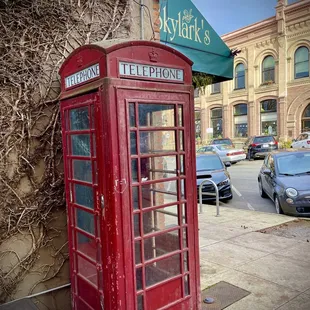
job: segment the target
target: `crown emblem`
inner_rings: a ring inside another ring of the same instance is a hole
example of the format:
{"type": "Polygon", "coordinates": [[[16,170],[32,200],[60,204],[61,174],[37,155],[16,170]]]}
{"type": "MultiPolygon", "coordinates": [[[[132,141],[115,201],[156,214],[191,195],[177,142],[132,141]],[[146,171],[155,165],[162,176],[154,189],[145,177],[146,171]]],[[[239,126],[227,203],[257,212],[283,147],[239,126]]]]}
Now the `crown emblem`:
{"type": "Polygon", "coordinates": [[[153,50],[151,50],[153,51],[149,53],[149,57],[151,62],[157,62],[158,60],[158,53],[153,50]]]}

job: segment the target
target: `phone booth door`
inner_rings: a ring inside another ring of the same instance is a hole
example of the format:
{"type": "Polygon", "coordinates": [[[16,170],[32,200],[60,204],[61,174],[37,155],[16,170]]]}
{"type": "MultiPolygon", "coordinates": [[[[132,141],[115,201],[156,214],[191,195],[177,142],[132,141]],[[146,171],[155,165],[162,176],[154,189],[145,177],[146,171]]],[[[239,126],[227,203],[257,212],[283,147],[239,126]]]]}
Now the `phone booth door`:
{"type": "Polygon", "coordinates": [[[92,93],[61,101],[63,136],[64,160],[65,167],[66,191],[68,206],[68,236],[71,246],[70,251],[71,261],[71,284],[73,309],[103,309],[103,295],[102,254],[101,241],[104,237],[99,235],[101,235],[101,227],[104,223],[100,217],[100,203],[98,195],[97,156],[96,147],[95,112],[97,108],[99,97],[98,91],[92,93]]]}
{"type": "MultiPolygon", "coordinates": [[[[128,150],[130,161],[130,207],[124,210],[123,219],[127,219],[128,223],[132,228],[132,251],[134,255],[134,262],[133,271],[135,282],[136,310],[175,309],[195,309],[196,297],[197,284],[194,270],[196,266],[195,261],[196,257],[194,235],[194,208],[197,208],[195,187],[196,182],[190,174],[191,154],[190,132],[189,127],[191,123],[190,94],[184,94],[168,92],[153,92],[129,90],[119,90],[118,95],[118,101],[119,107],[123,107],[127,126],[126,131],[128,150]]],[[[126,277],[129,282],[131,277],[126,277]]]]}

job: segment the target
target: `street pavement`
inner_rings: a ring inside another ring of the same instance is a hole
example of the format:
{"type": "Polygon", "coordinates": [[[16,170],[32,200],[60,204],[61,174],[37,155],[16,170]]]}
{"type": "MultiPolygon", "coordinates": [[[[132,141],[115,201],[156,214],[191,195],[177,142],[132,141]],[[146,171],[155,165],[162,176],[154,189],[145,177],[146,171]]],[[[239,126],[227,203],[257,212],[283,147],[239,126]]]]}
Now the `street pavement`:
{"type": "MultiPolygon", "coordinates": [[[[299,240],[260,232],[260,230],[279,225],[295,220],[295,218],[287,216],[221,206],[219,218],[215,216],[215,209],[204,204],[203,213],[199,215],[199,229],[201,285],[202,290],[223,281],[238,288],[248,291],[249,295],[231,304],[225,309],[236,310],[271,310],[275,309],[282,310],[310,310],[310,279],[309,275],[310,265],[310,244],[305,240],[299,240]]],[[[216,306],[228,300],[224,293],[215,300],[215,305],[204,305],[204,309],[222,309],[216,306]]]]}
{"type": "Polygon", "coordinates": [[[221,203],[221,205],[226,206],[242,209],[273,213],[276,213],[275,208],[273,202],[269,199],[263,198],[259,195],[257,179],[258,174],[264,160],[258,159],[260,160],[250,161],[246,160],[237,163],[228,168],[232,181],[232,186],[234,198],[230,201],[226,203],[221,203]]]}

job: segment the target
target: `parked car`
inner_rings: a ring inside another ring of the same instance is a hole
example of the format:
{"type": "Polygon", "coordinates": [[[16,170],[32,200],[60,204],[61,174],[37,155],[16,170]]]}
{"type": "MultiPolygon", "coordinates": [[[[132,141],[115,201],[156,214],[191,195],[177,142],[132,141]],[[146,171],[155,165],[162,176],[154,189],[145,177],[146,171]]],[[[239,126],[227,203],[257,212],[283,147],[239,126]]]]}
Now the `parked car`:
{"type": "Polygon", "coordinates": [[[294,215],[310,216],[310,150],[298,150],[291,149],[287,150],[282,150],[271,152],[265,159],[258,176],[258,182],[260,195],[265,198],[268,197],[273,200],[276,208],[276,212],[280,214],[282,213],[294,215]]]}
{"type": "Polygon", "coordinates": [[[246,151],[247,157],[248,159],[263,158],[270,152],[274,150],[278,149],[278,143],[274,137],[272,136],[255,136],[248,138],[249,139],[245,142],[244,149],[245,153],[246,151]]]}
{"type": "Polygon", "coordinates": [[[293,148],[310,148],[310,132],[303,132],[305,133],[301,133],[297,138],[298,139],[294,139],[291,146],[293,148]]]}
{"type": "MultiPolygon", "coordinates": [[[[199,187],[203,180],[208,179],[212,180],[217,184],[219,192],[219,199],[224,201],[229,200],[233,198],[231,187],[230,175],[226,168],[231,165],[228,163],[224,164],[216,153],[210,152],[203,154],[197,154],[196,157],[197,183],[197,200],[199,200],[199,187]]],[[[209,183],[204,184],[201,192],[208,192],[215,193],[215,189],[213,185],[209,183]]],[[[202,198],[203,202],[214,201],[217,197],[210,195],[203,195],[202,198]]]]}
{"type": "Polygon", "coordinates": [[[211,140],[209,144],[210,145],[228,145],[234,147],[234,145],[231,139],[229,138],[217,138],[212,140],[211,140]]]}
{"type": "Polygon", "coordinates": [[[208,146],[204,146],[199,149],[198,150],[199,153],[208,152],[216,152],[220,157],[223,162],[229,162],[233,164],[245,159],[246,155],[243,149],[237,149],[228,145],[206,145],[208,146]]]}

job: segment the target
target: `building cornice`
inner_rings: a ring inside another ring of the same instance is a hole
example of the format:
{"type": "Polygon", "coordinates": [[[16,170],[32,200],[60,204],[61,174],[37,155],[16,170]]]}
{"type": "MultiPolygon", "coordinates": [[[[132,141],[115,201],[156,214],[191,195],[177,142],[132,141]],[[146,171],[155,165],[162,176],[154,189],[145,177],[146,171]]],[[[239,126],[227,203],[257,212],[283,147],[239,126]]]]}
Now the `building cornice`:
{"type": "Polygon", "coordinates": [[[292,13],[297,11],[303,8],[307,8],[310,4],[310,0],[301,0],[303,1],[299,1],[286,6],[284,9],[285,14],[292,13]]]}

